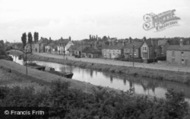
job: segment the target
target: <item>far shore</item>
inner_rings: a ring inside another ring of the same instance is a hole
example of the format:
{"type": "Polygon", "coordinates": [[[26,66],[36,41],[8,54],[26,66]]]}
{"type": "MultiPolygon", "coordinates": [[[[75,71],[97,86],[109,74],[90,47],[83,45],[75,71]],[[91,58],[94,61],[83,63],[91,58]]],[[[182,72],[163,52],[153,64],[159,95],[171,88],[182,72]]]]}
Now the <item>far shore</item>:
{"type": "MultiPolygon", "coordinates": [[[[28,54],[28,60],[36,60],[41,61],[52,62],[62,64],[71,65],[84,68],[88,68],[101,71],[105,71],[127,75],[132,75],[136,77],[137,76],[141,77],[154,79],[159,80],[165,80],[177,82],[181,83],[190,84],[190,74],[189,72],[185,72],[171,71],[166,70],[152,69],[135,67],[114,65],[98,63],[94,63],[82,61],[80,61],[69,59],[63,59],[63,57],[56,54],[54,58],[52,54],[48,55],[48,54],[44,56],[44,53],[42,57],[39,52],[38,54],[28,54]]],[[[10,54],[16,55],[18,56],[23,54],[21,53],[23,52],[11,50],[13,51],[10,51],[10,54]]]]}

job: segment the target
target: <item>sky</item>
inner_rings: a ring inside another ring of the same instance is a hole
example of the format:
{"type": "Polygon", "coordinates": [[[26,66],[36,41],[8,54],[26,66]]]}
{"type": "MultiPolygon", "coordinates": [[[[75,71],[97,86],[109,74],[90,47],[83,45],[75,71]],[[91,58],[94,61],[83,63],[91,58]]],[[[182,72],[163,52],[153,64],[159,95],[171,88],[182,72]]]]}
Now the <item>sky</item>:
{"type": "Polygon", "coordinates": [[[94,35],[98,35],[100,37],[107,36],[121,38],[127,38],[132,37],[132,38],[155,37],[190,37],[190,0],[0,0],[0,39],[6,40],[10,42],[16,42],[21,41],[21,37],[22,33],[27,32],[39,32],[39,37],[51,37],[52,39],[67,38],[71,36],[72,40],[80,40],[86,38],[88,38],[90,34],[94,35]],[[178,25],[171,27],[159,32],[156,32],[155,29],[146,31],[142,27],[144,23],[143,16],[146,14],[151,13],[158,14],[175,8],[175,15],[181,18],[178,22],[178,25]]]}

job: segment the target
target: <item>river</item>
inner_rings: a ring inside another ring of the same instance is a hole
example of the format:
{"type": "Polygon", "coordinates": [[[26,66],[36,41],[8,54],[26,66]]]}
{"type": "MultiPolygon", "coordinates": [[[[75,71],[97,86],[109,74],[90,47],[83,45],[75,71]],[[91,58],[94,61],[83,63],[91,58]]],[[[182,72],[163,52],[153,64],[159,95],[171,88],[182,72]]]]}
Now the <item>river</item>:
{"type": "MultiPolygon", "coordinates": [[[[98,71],[90,69],[82,68],[74,66],[64,65],[56,63],[40,61],[32,61],[39,65],[43,65],[43,66],[55,68],[56,71],[60,71],[61,72],[65,71],[67,72],[71,72],[74,74],[72,78],[72,79],[87,82],[96,85],[106,87],[108,87],[125,91],[130,90],[128,89],[133,88],[135,93],[137,94],[153,96],[160,98],[164,98],[167,91],[167,89],[172,88],[178,91],[180,91],[184,92],[186,98],[186,102],[187,100],[190,104],[190,86],[185,84],[167,81],[161,81],[153,79],[138,77],[130,76],[124,76],[114,73],[113,73],[98,71]]],[[[23,65],[23,60],[18,58],[18,56],[16,56],[10,55],[13,57],[13,61],[20,64],[21,65],[23,65]]]]}

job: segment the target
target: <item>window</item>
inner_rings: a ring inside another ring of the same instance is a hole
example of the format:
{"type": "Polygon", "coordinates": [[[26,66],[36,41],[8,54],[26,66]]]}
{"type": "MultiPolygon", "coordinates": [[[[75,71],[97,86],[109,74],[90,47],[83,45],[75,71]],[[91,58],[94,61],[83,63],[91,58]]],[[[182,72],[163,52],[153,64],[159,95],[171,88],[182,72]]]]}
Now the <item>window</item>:
{"type": "Polygon", "coordinates": [[[184,56],[184,52],[181,52],[181,56],[183,57],[184,56]]]}
{"type": "Polygon", "coordinates": [[[182,60],[181,58],[181,62],[183,65],[185,60],[183,58],[182,60]]]}
{"type": "Polygon", "coordinates": [[[147,47],[143,47],[143,51],[147,51],[147,47]]]}

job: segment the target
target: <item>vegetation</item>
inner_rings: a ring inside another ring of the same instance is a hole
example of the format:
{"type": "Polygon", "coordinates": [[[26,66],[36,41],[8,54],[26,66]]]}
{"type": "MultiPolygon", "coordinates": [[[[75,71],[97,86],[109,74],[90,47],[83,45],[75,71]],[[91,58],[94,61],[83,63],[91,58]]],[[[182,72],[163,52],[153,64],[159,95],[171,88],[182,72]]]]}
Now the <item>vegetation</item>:
{"type": "Polygon", "coordinates": [[[4,42],[3,40],[0,40],[0,55],[5,55],[4,42]]]}
{"type": "Polygon", "coordinates": [[[35,93],[33,88],[28,88],[22,89],[18,87],[13,88],[1,87],[0,90],[0,106],[3,107],[11,106],[22,107],[49,107],[49,116],[54,117],[59,117],[65,119],[183,119],[188,118],[188,105],[184,100],[184,96],[182,93],[176,92],[173,90],[168,90],[166,96],[166,100],[162,99],[155,99],[157,98],[152,99],[145,96],[134,96],[130,91],[118,93],[119,92],[109,91],[101,87],[94,88],[92,93],[85,93],[79,90],[74,89],[70,89],[70,84],[67,82],[61,83],[60,81],[52,82],[51,91],[44,91],[35,93]]]}
{"type": "Polygon", "coordinates": [[[26,33],[23,33],[21,38],[23,45],[23,49],[26,45],[27,41],[27,37],[26,33]]]}
{"type": "Polygon", "coordinates": [[[32,53],[32,44],[33,40],[32,33],[30,31],[28,34],[28,42],[30,45],[30,50],[32,53]]]}
{"type": "Polygon", "coordinates": [[[14,60],[9,56],[8,56],[5,50],[6,50],[6,47],[3,40],[1,40],[0,43],[0,59],[1,59],[14,60]]]}
{"type": "Polygon", "coordinates": [[[37,43],[39,39],[39,33],[38,32],[34,32],[34,42],[37,43]]]}

